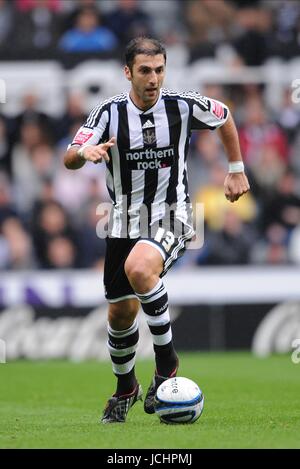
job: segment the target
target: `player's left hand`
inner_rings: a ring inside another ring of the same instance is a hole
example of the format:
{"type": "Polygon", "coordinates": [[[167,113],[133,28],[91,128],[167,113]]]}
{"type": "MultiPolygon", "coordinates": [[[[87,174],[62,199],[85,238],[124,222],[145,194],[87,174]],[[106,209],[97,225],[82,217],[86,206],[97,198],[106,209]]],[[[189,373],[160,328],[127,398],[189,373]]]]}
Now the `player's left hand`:
{"type": "Polygon", "coordinates": [[[244,172],[239,173],[228,173],[225,179],[224,184],[224,190],[225,196],[230,202],[234,202],[238,200],[242,195],[246,193],[250,190],[250,186],[247,177],[244,172]]]}

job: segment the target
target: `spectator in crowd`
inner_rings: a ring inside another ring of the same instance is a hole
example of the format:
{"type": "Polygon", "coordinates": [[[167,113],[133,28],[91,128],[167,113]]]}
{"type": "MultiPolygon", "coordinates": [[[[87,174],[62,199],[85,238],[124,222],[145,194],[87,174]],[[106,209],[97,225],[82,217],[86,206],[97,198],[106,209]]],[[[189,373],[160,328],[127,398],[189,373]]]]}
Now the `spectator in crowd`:
{"type": "Polygon", "coordinates": [[[35,250],[40,267],[45,268],[52,268],[54,263],[58,263],[58,252],[61,252],[63,245],[68,251],[62,262],[65,267],[69,262],[74,267],[78,266],[78,259],[80,255],[77,248],[78,239],[76,230],[73,227],[66,212],[58,202],[50,201],[40,205],[39,210],[34,220],[32,220],[32,228],[35,250]],[[52,241],[59,239],[59,241],[53,245],[52,241]],[[68,239],[68,243],[64,241],[68,239]]]}
{"type": "MultiPolygon", "coordinates": [[[[6,247],[5,264],[1,266],[3,268],[15,270],[26,269],[30,269],[35,267],[32,243],[31,238],[22,225],[19,219],[15,217],[9,217],[2,223],[1,230],[2,235],[0,237],[2,240],[0,238],[0,246],[2,243],[2,263],[3,261],[3,240],[5,243],[6,247]]],[[[0,267],[1,265],[1,259],[0,261],[0,267]]]]}
{"type": "Polygon", "coordinates": [[[170,53],[173,54],[172,47],[173,45],[180,53],[180,49],[186,52],[185,44],[186,34],[186,26],[183,20],[187,1],[176,0],[173,2],[163,1],[165,2],[156,2],[155,4],[150,0],[144,0],[139,2],[139,7],[147,15],[148,19],[149,34],[155,37],[159,37],[168,48],[168,55],[171,60],[170,53]],[[152,8],[154,4],[156,8],[152,8]],[[177,49],[176,46],[180,46],[177,49]]]}
{"type": "Polygon", "coordinates": [[[120,44],[127,44],[133,37],[142,36],[151,36],[152,34],[151,19],[146,12],[141,9],[137,0],[118,0],[116,9],[106,17],[107,24],[119,39],[120,44]]]}
{"type": "Polygon", "coordinates": [[[33,207],[30,213],[30,219],[33,220],[37,219],[37,217],[42,207],[48,203],[53,202],[59,202],[56,195],[54,185],[53,178],[49,177],[43,177],[40,182],[41,186],[39,193],[37,197],[34,202],[33,207]]]}
{"type": "Polygon", "coordinates": [[[265,199],[269,198],[272,194],[278,182],[284,173],[286,166],[280,155],[278,148],[275,144],[267,144],[261,146],[258,160],[254,162],[249,169],[251,172],[251,179],[254,179],[255,183],[255,190],[259,201],[265,199]]]}
{"type": "Polygon", "coordinates": [[[101,12],[100,4],[99,0],[72,0],[70,1],[64,1],[62,4],[61,30],[62,34],[68,30],[70,30],[75,27],[76,21],[79,14],[83,9],[88,8],[92,8],[99,19],[101,12]]]}
{"type": "Polygon", "coordinates": [[[235,211],[230,208],[225,211],[222,227],[220,230],[210,231],[205,235],[205,246],[203,252],[200,251],[197,261],[198,264],[215,265],[238,265],[247,264],[249,261],[250,251],[254,238],[254,233],[250,230],[248,225],[244,223],[235,211]]]}
{"type": "Polygon", "coordinates": [[[71,239],[67,237],[63,236],[57,236],[50,239],[46,247],[46,267],[49,269],[70,269],[78,267],[76,260],[77,255],[75,246],[71,239]]]}
{"type": "Polygon", "coordinates": [[[264,236],[260,237],[252,247],[250,254],[250,258],[252,263],[257,264],[261,264],[278,265],[287,264],[289,259],[288,250],[288,234],[286,229],[281,224],[277,223],[270,224],[265,232],[264,236]]]}
{"type": "Polygon", "coordinates": [[[262,213],[262,222],[264,227],[266,228],[270,225],[276,223],[285,228],[289,233],[300,224],[300,193],[299,182],[293,171],[287,168],[285,172],[278,182],[275,190],[271,197],[266,201],[262,213]]]}
{"type": "Polygon", "coordinates": [[[211,57],[215,57],[218,46],[225,41],[229,41],[233,28],[235,13],[235,9],[231,3],[221,0],[217,2],[204,0],[205,1],[190,0],[187,4],[185,12],[185,18],[187,33],[187,45],[190,51],[190,61],[211,57]]]}
{"type": "Polygon", "coordinates": [[[10,42],[14,29],[15,14],[11,0],[0,0],[0,50],[6,48],[8,42],[10,42]]]}
{"type": "Polygon", "coordinates": [[[292,94],[294,90],[290,87],[284,89],[283,94],[282,103],[280,107],[280,111],[276,115],[276,120],[277,122],[283,130],[287,138],[290,143],[294,143],[295,140],[300,127],[300,108],[299,103],[293,103],[292,94]]]}
{"type": "Polygon", "coordinates": [[[59,48],[65,52],[105,52],[114,50],[118,44],[117,38],[111,30],[101,24],[100,16],[96,10],[92,8],[84,8],[79,13],[76,19],[75,27],[65,32],[59,41],[59,48]]]}
{"type": "Polygon", "coordinates": [[[244,159],[248,167],[251,169],[255,167],[259,168],[261,161],[263,151],[267,146],[271,146],[275,147],[281,160],[286,164],[288,162],[289,152],[289,146],[285,135],[278,125],[269,118],[267,110],[263,103],[261,98],[256,99],[250,99],[244,104],[243,123],[240,128],[239,134],[241,149],[244,159]]]}
{"type": "Polygon", "coordinates": [[[16,20],[18,25],[14,32],[14,39],[15,45],[19,51],[42,50],[51,51],[51,48],[55,47],[58,34],[58,24],[56,12],[59,8],[59,2],[55,2],[54,0],[34,0],[32,1],[20,1],[18,5],[18,12],[16,20]]]}
{"type": "Polygon", "coordinates": [[[58,118],[56,122],[56,140],[58,141],[62,139],[68,138],[70,133],[73,129],[73,127],[78,128],[78,123],[80,126],[82,122],[84,122],[87,116],[84,110],[84,98],[82,93],[78,92],[71,92],[67,95],[66,102],[65,111],[63,115],[58,118]]]}
{"type": "Polygon", "coordinates": [[[56,158],[54,154],[54,149],[47,143],[39,126],[33,123],[27,123],[22,126],[21,133],[21,142],[15,145],[12,151],[12,171],[14,186],[16,204],[19,211],[25,216],[32,208],[35,200],[39,195],[43,178],[54,176],[57,162],[56,158]]]}
{"type": "Polygon", "coordinates": [[[226,175],[226,169],[218,163],[216,163],[211,167],[207,181],[207,183],[203,185],[195,195],[194,199],[194,203],[202,203],[205,208],[204,217],[208,228],[212,230],[220,230],[223,226],[226,214],[229,206],[237,215],[242,221],[249,223],[255,219],[256,213],[256,204],[251,193],[244,194],[244,197],[231,206],[230,202],[224,198],[223,193],[224,188],[223,187],[224,178],[226,175]]]}
{"type": "Polygon", "coordinates": [[[53,147],[45,143],[39,145],[34,148],[31,155],[31,159],[33,166],[33,171],[36,173],[39,184],[43,180],[48,179],[52,179],[55,175],[58,162],[54,153],[53,152],[53,147]]]}
{"type": "Polygon", "coordinates": [[[30,123],[37,124],[47,139],[52,141],[54,136],[54,121],[44,112],[39,109],[39,98],[34,91],[27,91],[24,95],[22,99],[22,110],[13,120],[12,125],[13,139],[15,142],[20,140],[20,135],[22,126],[26,123],[30,123]]]}
{"type": "Polygon", "coordinates": [[[287,139],[281,128],[269,118],[267,109],[263,104],[261,98],[255,98],[247,100],[244,106],[243,121],[239,131],[241,150],[249,171],[254,179],[257,186],[258,193],[257,195],[261,197],[266,193],[273,189],[274,185],[280,177],[289,158],[289,147],[287,139]],[[264,184],[264,177],[267,178],[264,184]]]}
{"type": "MultiPolygon", "coordinates": [[[[38,122],[29,122],[31,121],[23,123],[20,129],[20,137],[19,142],[16,143],[12,150],[14,151],[17,148],[24,151],[31,152],[38,144],[45,143],[47,140],[46,136],[38,122]]],[[[16,165],[20,163],[19,158],[16,162],[16,165]]]]}
{"type": "Polygon", "coordinates": [[[239,9],[236,15],[236,21],[239,31],[236,38],[232,42],[235,49],[243,61],[244,64],[251,66],[258,66],[263,64],[272,54],[272,13],[269,9],[253,6],[247,6],[249,7],[239,9]]]}
{"type": "Polygon", "coordinates": [[[279,56],[285,59],[290,59],[299,55],[300,41],[300,5],[298,1],[290,0],[277,0],[273,5],[274,24],[273,47],[273,55],[279,56]]]}
{"type": "Polygon", "coordinates": [[[215,165],[224,166],[224,151],[221,143],[215,133],[214,133],[209,130],[202,130],[204,131],[195,133],[192,137],[192,145],[191,158],[189,162],[190,176],[190,182],[191,192],[197,191],[201,186],[206,184],[210,179],[212,167],[215,165]]]}

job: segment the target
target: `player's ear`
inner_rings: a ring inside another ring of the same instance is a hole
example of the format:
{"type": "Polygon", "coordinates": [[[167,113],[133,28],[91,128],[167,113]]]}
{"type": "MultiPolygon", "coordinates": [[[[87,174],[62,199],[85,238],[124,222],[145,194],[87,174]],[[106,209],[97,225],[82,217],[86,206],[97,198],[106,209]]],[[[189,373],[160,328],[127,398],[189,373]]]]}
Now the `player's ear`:
{"type": "Polygon", "coordinates": [[[124,69],[124,72],[126,77],[130,82],[132,78],[130,68],[126,65],[124,69]]]}

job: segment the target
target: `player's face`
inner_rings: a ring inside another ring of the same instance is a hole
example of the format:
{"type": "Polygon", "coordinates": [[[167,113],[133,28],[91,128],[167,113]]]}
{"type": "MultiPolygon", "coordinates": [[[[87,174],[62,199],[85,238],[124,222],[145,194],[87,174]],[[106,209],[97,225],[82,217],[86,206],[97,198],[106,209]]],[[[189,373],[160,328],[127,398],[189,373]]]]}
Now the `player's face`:
{"type": "Polygon", "coordinates": [[[131,83],[132,87],[131,92],[131,96],[136,105],[141,108],[149,108],[157,101],[163,82],[165,75],[165,60],[163,54],[158,54],[154,56],[150,56],[139,54],[135,58],[135,60],[131,71],[126,65],[125,72],[127,78],[131,83]]]}

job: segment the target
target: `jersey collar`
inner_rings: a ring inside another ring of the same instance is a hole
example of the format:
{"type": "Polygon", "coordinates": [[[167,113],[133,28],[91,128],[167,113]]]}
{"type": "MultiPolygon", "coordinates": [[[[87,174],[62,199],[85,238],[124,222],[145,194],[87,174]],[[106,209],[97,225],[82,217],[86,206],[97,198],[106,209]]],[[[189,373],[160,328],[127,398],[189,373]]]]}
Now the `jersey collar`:
{"type": "Polygon", "coordinates": [[[160,89],[160,92],[157,100],[152,107],[145,111],[142,110],[137,107],[132,100],[129,94],[129,92],[127,93],[128,105],[131,110],[135,113],[138,114],[142,114],[146,115],[146,114],[154,112],[159,105],[161,100],[162,94],[162,89],[160,89]]]}

